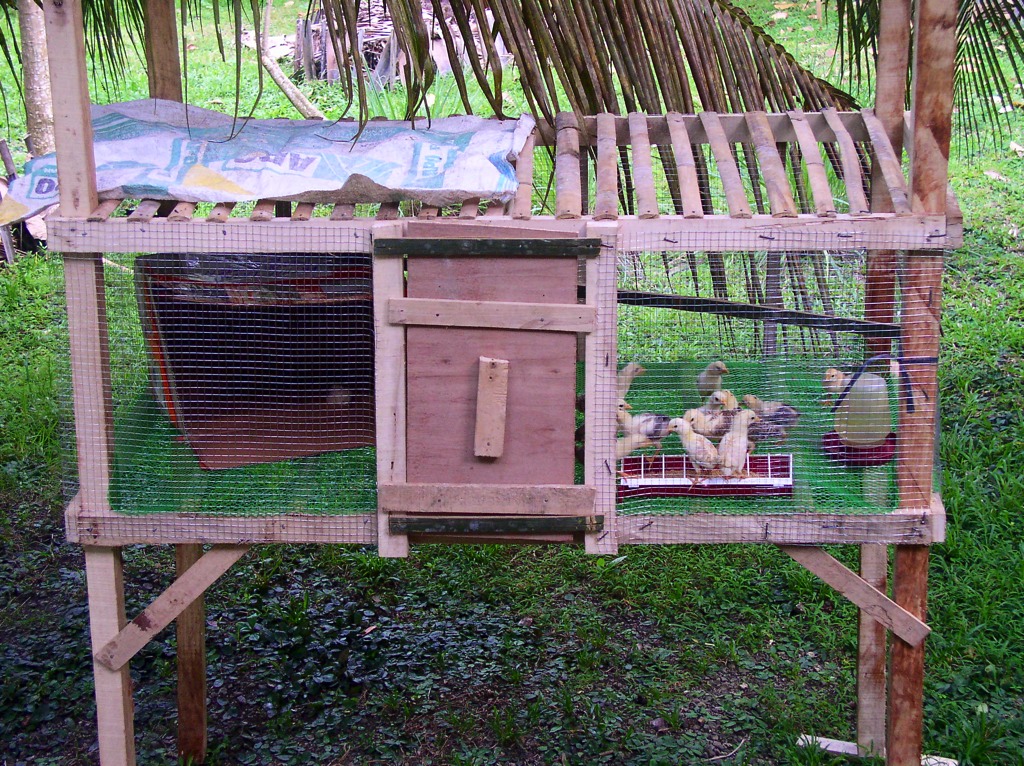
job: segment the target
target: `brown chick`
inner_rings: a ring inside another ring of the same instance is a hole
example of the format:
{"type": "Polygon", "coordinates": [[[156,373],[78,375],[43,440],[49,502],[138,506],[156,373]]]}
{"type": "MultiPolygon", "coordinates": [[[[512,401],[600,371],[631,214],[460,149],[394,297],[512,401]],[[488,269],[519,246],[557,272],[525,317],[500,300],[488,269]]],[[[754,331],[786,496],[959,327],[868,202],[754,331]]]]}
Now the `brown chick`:
{"type": "Polygon", "coordinates": [[[822,406],[831,406],[833,400],[839,396],[845,388],[851,376],[835,368],[829,368],[825,373],[823,380],[823,387],[827,394],[826,398],[822,400],[822,406]]]}
{"type": "Polygon", "coordinates": [[[616,458],[621,459],[627,456],[633,452],[642,448],[652,446],[654,443],[641,434],[635,433],[630,433],[626,435],[618,438],[616,442],[616,458]]]}
{"type": "Polygon", "coordinates": [[[707,438],[695,432],[689,422],[684,418],[675,418],[670,421],[669,430],[678,434],[686,454],[699,472],[714,470],[718,466],[719,458],[718,450],[707,438]]]}
{"type": "Polygon", "coordinates": [[[786,441],[788,434],[786,428],[776,422],[764,419],[758,419],[749,426],[748,433],[749,442],[748,447],[748,451],[752,453],[754,451],[756,444],[763,443],[780,444],[786,441]]]}
{"type": "Polygon", "coordinates": [[[729,370],[723,361],[715,361],[708,365],[700,374],[697,379],[697,390],[699,395],[703,398],[709,397],[717,390],[722,389],[722,375],[728,374],[729,370]]]}
{"type": "Polygon", "coordinates": [[[643,436],[660,451],[662,441],[670,432],[670,424],[671,420],[668,416],[654,413],[643,413],[631,417],[630,432],[643,436]]]}
{"type": "Polygon", "coordinates": [[[719,465],[724,476],[729,477],[741,477],[745,475],[745,468],[749,442],[748,432],[751,424],[757,421],[757,414],[751,410],[741,410],[735,414],[729,430],[725,435],[718,447],[719,455],[719,465]]]}
{"type": "Polygon", "coordinates": [[[624,399],[628,393],[635,378],[647,372],[641,365],[635,362],[630,362],[623,367],[617,374],[617,394],[620,399],[624,399]]]}
{"type": "Polygon", "coordinates": [[[786,429],[795,426],[801,414],[796,408],[780,401],[770,401],[766,402],[753,395],[747,395],[742,398],[745,405],[755,412],[762,421],[775,423],[786,429]]]}

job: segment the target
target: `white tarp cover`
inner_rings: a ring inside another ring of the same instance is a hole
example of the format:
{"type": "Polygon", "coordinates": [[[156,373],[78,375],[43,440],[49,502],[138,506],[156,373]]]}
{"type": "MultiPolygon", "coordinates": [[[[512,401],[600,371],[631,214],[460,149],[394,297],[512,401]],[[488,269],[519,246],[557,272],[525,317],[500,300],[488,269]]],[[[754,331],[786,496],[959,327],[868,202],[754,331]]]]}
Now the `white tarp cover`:
{"type": "MultiPolygon", "coordinates": [[[[141,100],[91,108],[99,199],[145,198],[200,202],[241,202],[264,198],[329,203],[347,203],[412,199],[437,207],[475,198],[508,202],[517,187],[513,165],[535,121],[527,114],[516,120],[457,117],[409,122],[369,121],[356,141],[358,123],[282,119],[238,120],[222,113],[165,100],[141,100]]],[[[23,219],[59,202],[55,158],[53,153],[31,160],[0,205],[0,225],[23,219]]]]}

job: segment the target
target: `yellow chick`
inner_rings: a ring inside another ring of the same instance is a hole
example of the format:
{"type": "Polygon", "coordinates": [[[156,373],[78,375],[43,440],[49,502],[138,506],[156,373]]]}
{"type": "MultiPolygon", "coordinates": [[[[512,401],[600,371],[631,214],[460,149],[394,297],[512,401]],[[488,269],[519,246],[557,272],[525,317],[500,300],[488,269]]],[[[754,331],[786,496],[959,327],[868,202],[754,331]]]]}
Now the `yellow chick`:
{"type": "Polygon", "coordinates": [[[845,388],[851,376],[835,368],[829,368],[825,373],[822,385],[828,396],[822,400],[822,406],[831,406],[832,400],[840,395],[845,388]]]}
{"type": "Polygon", "coordinates": [[[717,390],[722,389],[722,374],[728,374],[729,370],[723,361],[715,361],[708,365],[700,374],[697,379],[697,390],[699,395],[703,398],[709,397],[717,390]]]}
{"type": "Polygon", "coordinates": [[[719,464],[723,475],[727,477],[741,477],[745,475],[745,466],[749,442],[748,431],[752,423],[758,420],[756,413],[751,410],[741,410],[735,414],[729,430],[725,435],[719,445],[719,464]]]}
{"type": "Polygon", "coordinates": [[[684,418],[675,418],[670,421],[669,430],[678,434],[684,449],[690,460],[699,471],[712,471],[718,466],[719,454],[715,446],[705,437],[695,432],[689,422],[684,418]]]}
{"type": "Polygon", "coordinates": [[[633,431],[632,424],[632,417],[629,411],[631,407],[625,399],[619,398],[616,414],[617,422],[620,430],[626,433],[630,433],[633,431]]]}
{"type": "Polygon", "coordinates": [[[729,411],[738,409],[739,405],[735,396],[729,390],[715,390],[709,397],[703,408],[714,410],[722,410],[729,411]]]}
{"type": "Polygon", "coordinates": [[[617,394],[620,399],[624,399],[628,393],[635,378],[645,373],[646,369],[636,362],[630,362],[623,367],[617,374],[617,394]]]}
{"type": "Polygon", "coordinates": [[[630,433],[617,439],[616,444],[616,458],[621,459],[627,456],[633,452],[642,448],[651,446],[654,443],[641,434],[635,433],[630,433]]]}
{"type": "Polygon", "coordinates": [[[734,411],[711,410],[703,408],[692,409],[685,412],[683,417],[691,426],[696,433],[711,438],[720,438],[727,432],[733,416],[734,411]]]}
{"type": "Polygon", "coordinates": [[[743,397],[744,404],[756,413],[763,421],[775,423],[785,429],[792,427],[796,424],[801,414],[796,408],[779,401],[764,401],[753,395],[748,394],[743,397]]]}

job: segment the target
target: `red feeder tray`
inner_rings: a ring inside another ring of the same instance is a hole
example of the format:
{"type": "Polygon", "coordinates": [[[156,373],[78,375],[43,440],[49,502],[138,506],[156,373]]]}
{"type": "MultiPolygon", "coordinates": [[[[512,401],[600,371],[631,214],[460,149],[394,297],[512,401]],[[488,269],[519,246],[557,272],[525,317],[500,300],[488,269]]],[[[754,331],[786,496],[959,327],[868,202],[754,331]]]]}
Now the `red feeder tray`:
{"type": "Polygon", "coordinates": [[[830,459],[849,467],[870,467],[883,465],[889,462],[894,458],[896,451],[896,433],[890,433],[882,444],[874,447],[862,448],[853,448],[844,444],[836,432],[832,431],[823,436],[823,449],[826,456],[830,459]]]}
{"type": "Polygon", "coordinates": [[[620,464],[617,498],[620,501],[631,498],[657,498],[687,496],[768,496],[791,495],[793,491],[793,462],[791,453],[767,455],[749,455],[747,459],[746,476],[742,478],[729,478],[714,474],[700,473],[685,455],[663,455],[652,458],[641,455],[625,457],[620,464]]]}

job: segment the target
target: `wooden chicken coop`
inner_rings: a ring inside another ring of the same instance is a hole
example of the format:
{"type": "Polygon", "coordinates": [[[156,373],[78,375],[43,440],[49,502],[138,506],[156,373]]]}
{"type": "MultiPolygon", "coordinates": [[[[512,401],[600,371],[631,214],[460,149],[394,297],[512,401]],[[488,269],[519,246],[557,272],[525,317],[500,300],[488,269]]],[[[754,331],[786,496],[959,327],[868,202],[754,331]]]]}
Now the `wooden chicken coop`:
{"type": "MultiPolygon", "coordinates": [[[[567,113],[528,136],[515,161],[516,189],[507,203],[473,197],[445,207],[377,198],[342,201],[261,199],[253,206],[160,199],[100,199],[97,192],[80,2],[45,1],[62,202],[49,222],[51,247],[65,258],[79,488],[66,513],[68,538],[85,546],[102,764],[134,764],[130,658],[160,630],[178,620],[180,751],[201,760],[206,748],[203,591],[254,545],[293,542],[376,544],[382,556],[405,556],[416,542],[578,543],[594,554],[614,553],[621,544],[752,543],[777,545],[860,607],[857,743],[807,739],[836,752],[884,754],[892,766],[920,765],[928,545],[944,540],[944,509],[933,487],[942,253],[961,242],[961,218],[947,185],[956,4],[948,0],[918,1],[911,111],[905,114],[906,28],[882,38],[876,107],[858,112],[716,113],[579,117],[567,113]],[[692,473],[670,438],[661,470],[675,491],[660,492],[648,452],[617,462],[618,401],[675,414],[700,405],[692,386],[702,367],[724,358],[742,394],[783,398],[803,413],[797,426],[766,453],[751,454],[746,472],[764,471],[769,494],[733,493],[692,473]],[[890,408],[896,458],[880,468],[826,462],[820,443],[841,403],[821,408],[821,375],[841,366],[852,380],[877,373],[890,408]],[[176,545],[179,578],[133,621],[125,617],[120,547],[139,543],[176,545]],[[833,542],[861,546],[861,571],[852,572],[819,547],[833,542]],[[645,373],[623,390],[616,375],[626,360],[644,365],[645,373]],[[104,275],[103,255],[129,258],[118,274],[104,275]],[[640,493],[622,489],[635,472],[648,482],[640,493]],[[893,583],[887,584],[889,544],[896,551],[893,583]]],[[[150,0],[146,19],[151,97],[181,101],[173,2],[150,0]]],[[[883,13],[909,22],[909,3],[883,0],[883,13]]]]}

